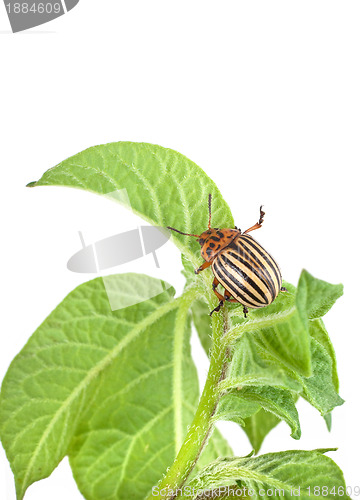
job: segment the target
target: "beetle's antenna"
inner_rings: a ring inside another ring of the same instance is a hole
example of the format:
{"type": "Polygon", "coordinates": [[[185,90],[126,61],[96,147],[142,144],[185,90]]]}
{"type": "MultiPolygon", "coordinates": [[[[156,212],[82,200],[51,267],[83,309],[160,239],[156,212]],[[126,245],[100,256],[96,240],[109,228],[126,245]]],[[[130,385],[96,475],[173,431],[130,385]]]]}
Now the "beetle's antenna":
{"type": "Polygon", "coordinates": [[[208,229],[212,228],[211,227],[211,200],[212,196],[210,192],[208,199],[209,218],[208,225],[208,229]]]}
{"type": "Polygon", "coordinates": [[[195,237],[200,238],[200,235],[190,234],[182,232],[174,228],[167,226],[167,230],[168,229],[172,230],[178,233],[183,235],[195,237]]]}

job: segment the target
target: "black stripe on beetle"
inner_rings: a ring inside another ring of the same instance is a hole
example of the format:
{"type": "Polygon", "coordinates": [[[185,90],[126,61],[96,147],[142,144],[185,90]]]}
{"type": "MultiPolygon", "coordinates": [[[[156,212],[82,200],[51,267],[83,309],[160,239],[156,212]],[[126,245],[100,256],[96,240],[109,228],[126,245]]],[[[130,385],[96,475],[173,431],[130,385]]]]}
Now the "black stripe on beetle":
{"type": "MultiPolygon", "coordinates": [[[[222,260],[225,268],[229,267],[233,269],[236,273],[236,275],[239,275],[241,279],[240,285],[238,284],[239,288],[245,288],[245,285],[243,285],[243,281],[247,283],[248,287],[248,290],[252,292],[252,289],[259,294],[260,297],[262,297],[264,305],[268,303],[268,299],[264,291],[260,287],[260,286],[255,279],[251,276],[242,270],[242,268],[237,265],[230,260],[229,256],[221,255],[222,260]]],[[[240,262],[239,260],[238,264],[242,264],[251,271],[252,276],[254,273],[254,278],[256,277],[256,275],[252,267],[246,262],[240,262]]],[[[265,286],[265,283],[263,284],[267,291],[269,288],[265,286]]],[[[238,281],[237,278],[236,276],[236,281],[238,281]]],[[[261,281],[259,277],[257,278],[261,281]]]]}
{"type": "Polygon", "coordinates": [[[256,275],[262,282],[264,286],[272,292],[273,300],[275,299],[276,294],[276,290],[273,282],[269,274],[266,269],[259,266],[254,266],[252,262],[243,260],[242,258],[233,252],[231,252],[229,256],[238,261],[242,265],[246,267],[256,275]]]}
{"type": "Polygon", "coordinates": [[[272,256],[265,251],[261,245],[256,242],[252,237],[248,235],[249,236],[245,236],[246,240],[270,266],[274,273],[279,283],[279,288],[280,288],[282,284],[282,280],[280,271],[278,266],[272,256]]]}
{"type": "Polygon", "coordinates": [[[244,263],[243,258],[244,258],[250,261],[250,265],[256,274],[265,282],[266,286],[271,288],[273,291],[273,298],[274,300],[277,294],[275,285],[274,280],[268,270],[260,259],[263,256],[258,252],[259,257],[245,245],[243,241],[243,237],[238,238],[229,246],[231,251],[230,255],[236,259],[244,263]]]}
{"type": "Polygon", "coordinates": [[[241,298],[240,302],[244,304],[245,300],[249,301],[246,305],[257,308],[257,307],[264,306],[268,304],[267,298],[259,287],[253,282],[248,279],[247,275],[240,275],[240,270],[237,271],[237,275],[231,274],[228,268],[227,262],[223,259],[223,265],[219,265],[220,261],[214,261],[213,265],[213,269],[220,283],[226,289],[232,294],[234,298],[241,298]],[[238,279],[238,275],[240,276],[240,280],[238,279]]]}

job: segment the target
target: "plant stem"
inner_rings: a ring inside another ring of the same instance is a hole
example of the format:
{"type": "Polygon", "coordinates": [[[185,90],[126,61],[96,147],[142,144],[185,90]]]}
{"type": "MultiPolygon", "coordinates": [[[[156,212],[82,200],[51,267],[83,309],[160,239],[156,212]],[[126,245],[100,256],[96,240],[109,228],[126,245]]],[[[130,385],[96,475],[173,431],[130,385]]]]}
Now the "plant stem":
{"type": "Polygon", "coordinates": [[[213,343],[209,369],[206,382],[192,423],[176,458],[164,477],[153,490],[147,500],[161,498],[171,500],[175,498],[178,494],[182,494],[181,489],[194,468],[209,437],[213,429],[212,417],[215,412],[220,395],[218,388],[218,383],[224,376],[227,347],[222,342],[222,337],[226,332],[229,323],[227,309],[223,308],[221,313],[212,315],[213,343]]]}

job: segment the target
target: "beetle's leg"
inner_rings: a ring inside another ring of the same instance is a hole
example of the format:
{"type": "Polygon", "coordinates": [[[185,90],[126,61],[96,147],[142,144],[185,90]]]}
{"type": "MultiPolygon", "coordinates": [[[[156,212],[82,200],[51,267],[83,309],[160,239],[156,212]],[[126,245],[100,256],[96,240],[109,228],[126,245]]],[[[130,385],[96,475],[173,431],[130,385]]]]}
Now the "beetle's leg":
{"type": "Polygon", "coordinates": [[[226,298],[227,297],[222,296],[216,289],[216,288],[219,284],[219,282],[216,277],[215,277],[212,284],[212,288],[214,292],[220,301],[224,302],[226,298]]]}
{"type": "Polygon", "coordinates": [[[287,288],[283,287],[281,287],[280,291],[283,292],[288,292],[287,288]]]}
{"type": "Polygon", "coordinates": [[[233,298],[230,292],[226,290],[225,291],[225,300],[231,303],[239,303],[239,301],[233,298]]]}
{"type": "Polygon", "coordinates": [[[219,303],[217,307],[212,310],[209,314],[211,317],[214,312],[218,312],[223,305],[226,298],[227,297],[222,296],[216,289],[216,288],[219,284],[219,282],[216,277],[215,277],[212,284],[212,288],[214,292],[218,298],[219,299],[219,303]]]}
{"type": "Polygon", "coordinates": [[[221,299],[217,307],[212,310],[209,314],[211,317],[214,312],[218,312],[223,305],[224,305],[224,301],[222,300],[221,299]]]}
{"type": "Polygon", "coordinates": [[[212,286],[214,293],[216,294],[220,301],[218,306],[212,311],[211,310],[210,316],[215,312],[219,311],[220,309],[223,305],[225,301],[227,301],[233,303],[239,303],[239,301],[233,298],[229,291],[225,290],[225,295],[223,296],[215,289],[219,285],[219,281],[215,277],[212,286]]]}
{"type": "MultiPolygon", "coordinates": [[[[239,301],[233,298],[229,291],[226,290],[225,293],[225,298],[228,302],[235,303],[239,303],[239,301]]],[[[243,306],[243,311],[245,319],[247,317],[246,315],[248,312],[248,308],[245,306],[243,306]]]]}
{"type": "Polygon", "coordinates": [[[208,262],[206,261],[198,268],[194,270],[195,274],[199,274],[200,272],[204,270],[210,266],[211,266],[212,262],[208,262]]]}
{"type": "Polygon", "coordinates": [[[242,234],[245,234],[257,229],[261,227],[264,220],[264,217],[265,213],[262,209],[262,206],[260,206],[260,214],[259,221],[251,227],[243,232],[242,234]]]}
{"type": "Polygon", "coordinates": [[[247,318],[247,314],[249,311],[248,309],[244,304],[243,309],[244,317],[247,318]]]}

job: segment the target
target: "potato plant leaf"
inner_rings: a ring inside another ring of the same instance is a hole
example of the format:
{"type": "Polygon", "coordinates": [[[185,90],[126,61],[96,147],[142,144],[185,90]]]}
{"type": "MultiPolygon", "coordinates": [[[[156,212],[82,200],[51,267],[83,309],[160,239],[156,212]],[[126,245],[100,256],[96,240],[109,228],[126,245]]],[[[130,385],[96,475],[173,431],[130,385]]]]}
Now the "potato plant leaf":
{"type": "MultiPolygon", "coordinates": [[[[310,378],[300,376],[296,374],[297,378],[304,388],[301,393],[302,397],[315,407],[323,416],[329,413],[337,406],[342,405],[344,401],[338,394],[335,388],[333,365],[333,361],[326,349],[312,337],[311,343],[313,374],[310,378]]],[[[310,328],[314,328],[313,324],[310,328]]]]}
{"type": "Polygon", "coordinates": [[[210,308],[202,299],[196,299],[192,305],[191,309],[193,322],[195,326],[197,332],[201,343],[207,355],[209,356],[211,351],[212,341],[211,337],[212,333],[211,324],[211,319],[209,315],[210,308]]]}
{"type": "Polygon", "coordinates": [[[262,409],[260,411],[249,417],[244,420],[244,424],[243,429],[247,435],[252,446],[256,453],[258,453],[265,438],[268,433],[275,427],[280,423],[281,419],[277,417],[273,414],[262,409]]]}
{"type": "Polygon", "coordinates": [[[302,389],[301,382],[297,380],[292,370],[288,369],[271,355],[267,350],[263,349],[255,339],[253,333],[245,332],[242,337],[236,343],[232,358],[226,379],[221,384],[223,389],[228,389],[237,387],[268,385],[297,391],[302,389]]]}
{"type": "MultiPolygon", "coordinates": [[[[212,331],[211,318],[209,314],[213,307],[205,301],[205,298],[198,298],[193,303],[191,307],[192,319],[201,343],[207,355],[209,356],[211,351],[212,341],[211,337],[212,331]]],[[[194,265],[182,254],[182,259],[183,269],[182,273],[186,279],[185,288],[186,288],[195,281],[194,265]]],[[[209,288],[209,296],[212,296],[211,285],[209,288]]]]}
{"type": "Polygon", "coordinates": [[[301,433],[298,414],[292,394],[289,391],[273,387],[263,386],[258,387],[248,386],[234,390],[222,397],[214,419],[231,420],[244,426],[245,424],[244,419],[250,417],[258,412],[262,408],[271,413],[279,419],[283,420],[288,424],[291,429],[291,436],[296,439],[300,438],[301,433]]]}
{"type": "Polygon", "coordinates": [[[310,327],[309,331],[312,338],[313,338],[327,351],[331,366],[331,374],[334,387],[338,393],[339,387],[339,382],[337,370],[337,366],[336,355],[331,341],[324,325],[322,319],[316,319],[309,323],[310,327]]]}
{"type": "MultiPolygon", "coordinates": [[[[14,474],[18,499],[22,499],[28,486],[37,480],[48,477],[65,455],[69,455],[74,476],[81,492],[87,500],[141,498],[162,475],[174,458],[194,413],[198,398],[198,382],[195,367],[191,358],[189,340],[190,333],[189,300],[184,296],[174,301],[172,288],[148,300],[127,308],[112,312],[102,278],[98,278],[77,287],[46,319],[11,364],[2,384],[0,399],[0,435],[14,474]]],[[[154,279],[143,275],[127,274],[108,277],[120,295],[152,288],[154,279]]],[[[219,436],[206,450],[204,460],[209,460],[225,454],[230,450],[219,436]]]]}
{"type": "MultiPolygon", "coordinates": [[[[212,193],[212,202],[213,224],[219,227],[233,227],[234,223],[230,210],[213,181],[195,163],[176,151],[147,143],[117,142],[89,148],[71,157],[45,172],[39,180],[28,184],[28,187],[56,185],[78,188],[103,195],[107,195],[125,205],[126,198],[122,195],[117,197],[114,193],[125,189],[133,211],[152,224],[165,227],[170,226],[187,233],[199,234],[204,231],[208,220],[208,194],[212,193]]],[[[195,266],[200,264],[200,247],[195,238],[188,237],[172,232],[173,239],[182,252],[195,266]]]]}
{"type": "Polygon", "coordinates": [[[328,312],[338,298],[342,296],[343,292],[343,285],[340,284],[334,285],[319,279],[317,279],[305,270],[301,274],[299,281],[296,301],[305,301],[304,306],[307,312],[308,319],[315,319],[320,318],[328,312]]]}
{"type": "Polygon", "coordinates": [[[260,411],[261,407],[257,402],[250,401],[233,392],[230,392],[221,398],[214,416],[214,421],[220,420],[233,421],[243,426],[244,426],[244,420],[260,411]]]}
{"type": "Polygon", "coordinates": [[[292,286],[286,283],[285,284],[289,292],[281,292],[272,304],[266,307],[250,311],[248,320],[243,319],[242,308],[234,309],[235,320],[239,320],[239,324],[227,335],[230,340],[239,338],[245,332],[251,332],[254,340],[260,348],[264,350],[275,358],[278,363],[305,376],[311,376],[311,370],[310,338],[308,330],[308,322],[306,310],[302,304],[296,303],[294,291],[292,286]]]}
{"type": "Polygon", "coordinates": [[[269,489],[269,497],[295,498],[297,495],[301,500],[318,499],[322,496],[322,486],[324,496],[328,498],[337,497],[346,500],[350,497],[346,493],[346,486],[342,472],[332,459],[323,454],[329,450],[300,451],[292,450],[283,452],[266,454],[258,457],[231,458],[218,460],[208,465],[188,485],[196,490],[215,490],[229,486],[233,487],[237,484],[240,488],[244,486],[253,491],[252,499],[262,499],[266,497],[269,489]]]}

